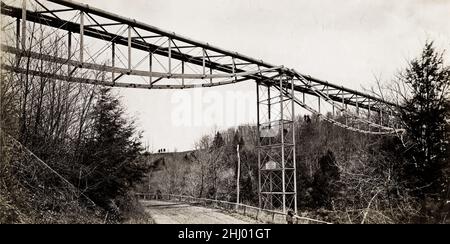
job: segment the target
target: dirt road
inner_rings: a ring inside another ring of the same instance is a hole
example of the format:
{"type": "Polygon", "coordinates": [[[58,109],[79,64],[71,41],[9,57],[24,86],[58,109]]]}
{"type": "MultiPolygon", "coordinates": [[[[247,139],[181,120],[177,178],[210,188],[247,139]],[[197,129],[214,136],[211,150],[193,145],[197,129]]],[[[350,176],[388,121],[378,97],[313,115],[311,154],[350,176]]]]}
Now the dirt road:
{"type": "Polygon", "coordinates": [[[145,208],[147,213],[151,215],[156,224],[248,224],[257,223],[256,221],[248,217],[235,215],[232,216],[220,210],[206,208],[188,205],[189,204],[158,201],[142,201],[142,204],[145,208]]]}

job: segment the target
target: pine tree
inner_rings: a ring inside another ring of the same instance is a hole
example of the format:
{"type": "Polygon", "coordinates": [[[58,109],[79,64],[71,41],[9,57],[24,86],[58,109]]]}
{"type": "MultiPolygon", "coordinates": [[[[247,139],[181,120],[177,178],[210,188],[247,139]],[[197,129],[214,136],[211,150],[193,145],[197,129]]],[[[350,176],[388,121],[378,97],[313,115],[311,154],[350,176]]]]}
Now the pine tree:
{"type": "Polygon", "coordinates": [[[443,54],[436,51],[432,42],[426,43],[426,45],[420,57],[410,62],[409,66],[400,76],[400,82],[408,85],[411,91],[411,97],[405,101],[405,108],[402,112],[402,119],[409,135],[415,145],[411,155],[413,156],[409,181],[413,184],[416,194],[421,198],[433,196],[439,198],[448,184],[448,179],[444,173],[444,169],[449,166],[448,158],[449,144],[448,124],[450,72],[450,68],[444,66],[443,54]]]}
{"type": "Polygon", "coordinates": [[[142,150],[140,139],[140,135],[136,135],[136,129],[133,121],[128,121],[125,117],[123,108],[121,106],[119,99],[113,96],[109,88],[103,88],[100,92],[99,98],[92,114],[94,122],[94,136],[86,145],[85,154],[83,162],[92,171],[85,180],[88,187],[87,192],[99,205],[108,209],[112,200],[125,195],[136,182],[140,181],[146,171],[145,167],[137,163],[136,160],[142,150]]]}
{"type": "Polygon", "coordinates": [[[232,145],[235,150],[238,144],[239,145],[241,149],[242,149],[245,144],[245,143],[242,136],[241,135],[239,131],[240,130],[236,130],[233,137],[232,145]]]}
{"type": "Polygon", "coordinates": [[[325,207],[331,209],[333,199],[338,195],[340,188],[339,179],[340,181],[340,173],[339,169],[336,164],[336,160],[333,152],[329,150],[319,160],[319,169],[316,173],[314,177],[313,186],[313,197],[316,207],[325,207]]]}
{"type": "Polygon", "coordinates": [[[225,142],[221,133],[219,132],[217,132],[213,140],[213,149],[218,149],[225,145],[225,142]]]}

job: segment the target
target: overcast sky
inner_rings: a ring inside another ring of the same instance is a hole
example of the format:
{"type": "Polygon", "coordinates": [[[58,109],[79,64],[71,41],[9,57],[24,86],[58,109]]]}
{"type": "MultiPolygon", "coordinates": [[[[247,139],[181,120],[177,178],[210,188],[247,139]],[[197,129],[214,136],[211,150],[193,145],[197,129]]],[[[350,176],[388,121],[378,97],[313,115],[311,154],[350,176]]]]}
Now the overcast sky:
{"type": "MultiPolygon", "coordinates": [[[[351,88],[358,89],[367,88],[374,84],[374,76],[378,76],[387,81],[413,57],[417,56],[426,40],[434,40],[439,49],[450,49],[450,0],[387,0],[371,1],[351,0],[347,1],[323,0],[177,0],[77,0],[114,13],[135,19],[163,29],[263,60],[273,64],[286,66],[307,74],[351,88]]],[[[140,127],[144,132],[144,138],[154,150],[161,148],[184,150],[191,149],[198,138],[215,130],[244,123],[252,123],[256,121],[256,98],[252,97],[255,90],[255,83],[247,82],[236,86],[179,92],[173,91],[120,90],[129,114],[136,118],[140,127]],[[186,101],[195,96],[205,99],[198,102],[189,103],[191,115],[198,116],[212,111],[224,111],[216,122],[205,119],[191,125],[176,122],[177,113],[185,109],[186,101]],[[239,103],[236,94],[245,94],[245,99],[239,103]],[[220,103],[210,101],[218,96],[222,99],[220,103]]]]}

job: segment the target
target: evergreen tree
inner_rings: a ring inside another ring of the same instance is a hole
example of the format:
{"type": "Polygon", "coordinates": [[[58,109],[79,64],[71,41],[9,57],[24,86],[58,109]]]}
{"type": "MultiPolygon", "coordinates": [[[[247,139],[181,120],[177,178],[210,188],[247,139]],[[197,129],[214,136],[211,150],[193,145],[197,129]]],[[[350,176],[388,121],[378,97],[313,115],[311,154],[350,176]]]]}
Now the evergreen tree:
{"type": "Polygon", "coordinates": [[[336,160],[333,152],[327,151],[328,152],[319,159],[319,169],[316,173],[314,177],[313,186],[313,191],[312,196],[316,206],[314,207],[320,207],[331,208],[333,199],[336,197],[339,192],[340,188],[339,179],[340,181],[340,174],[339,169],[336,164],[336,160]]]}
{"type": "Polygon", "coordinates": [[[245,143],[239,131],[240,130],[236,130],[233,137],[232,145],[235,150],[237,147],[237,145],[239,145],[241,149],[242,149],[245,144],[245,143]]]}
{"type": "Polygon", "coordinates": [[[410,169],[409,180],[415,188],[415,193],[422,198],[429,197],[438,198],[442,196],[448,184],[448,178],[444,175],[444,170],[449,164],[448,159],[449,145],[448,122],[450,73],[450,68],[444,66],[443,54],[436,51],[432,42],[426,44],[421,56],[417,59],[410,62],[409,66],[400,76],[400,82],[407,84],[411,91],[410,98],[405,101],[405,108],[402,112],[402,119],[409,135],[415,145],[412,151],[413,160],[410,169]]]}
{"type": "Polygon", "coordinates": [[[254,188],[253,186],[252,179],[250,175],[248,175],[244,178],[243,179],[241,185],[241,198],[242,202],[247,203],[252,203],[256,197],[256,193],[254,188]]]}
{"type": "Polygon", "coordinates": [[[213,140],[213,149],[218,149],[225,145],[225,142],[221,133],[219,132],[217,132],[213,140]]]}
{"type": "Polygon", "coordinates": [[[136,159],[140,154],[142,150],[140,139],[140,135],[136,135],[136,129],[134,125],[134,121],[129,121],[125,118],[124,111],[118,99],[112,95],[109,88],[103,88],[100,92],[99,98],[92,114],[94,122],[94,136],[86,145],[85,153],[83,163],[89,168],[91,172],[85,179],[88,195],[101,206],[110,209],[111,201],[126,194],[136,182],[140,181],[146,171],[145,167],[137,163],[136,159]]]}

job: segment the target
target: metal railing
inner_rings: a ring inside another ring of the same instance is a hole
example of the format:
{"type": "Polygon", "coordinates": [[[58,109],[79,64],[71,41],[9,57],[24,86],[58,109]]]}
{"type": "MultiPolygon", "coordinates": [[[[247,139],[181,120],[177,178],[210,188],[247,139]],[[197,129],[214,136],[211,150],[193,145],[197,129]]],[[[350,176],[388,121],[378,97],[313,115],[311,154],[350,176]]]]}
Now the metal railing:
{"type": "MultiPolygon", "coordinates": [[[[198,205],[206,207],[224,210],[230,212],[236,213],[244,216],[249,217],[261,222],[271,224],[286,224],[286,214],[278,211],[261,209],[257,207],[225,201],[202,198],[198,198],[189,196],[166,194],[141,193],[137,193],[136,196],[143,200],[153,200],[174,201],[178,202],[187,203],[191,205],[198,205]]],[[[298,216],[294,216],[294,223],[299,224],[333,224],[331,223],[306,217],[298,216]]]]}

